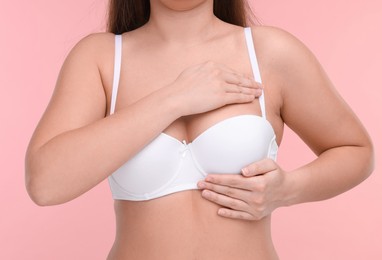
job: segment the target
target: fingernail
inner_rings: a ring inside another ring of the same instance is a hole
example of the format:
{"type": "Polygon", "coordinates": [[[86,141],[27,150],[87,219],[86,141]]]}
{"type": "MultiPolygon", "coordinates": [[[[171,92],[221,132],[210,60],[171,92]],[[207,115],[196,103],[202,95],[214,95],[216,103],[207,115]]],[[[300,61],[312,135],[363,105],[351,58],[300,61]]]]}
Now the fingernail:
{"type": "Polygon", "coordinates": [[[248,175],[249,173],[248,169],[246,168],[244,168],[241,170],[243,175],[248,175]]]}
{"type": "Polygon", "coordinates": [[[205,183],[203,182],[198,182],[198,187],[203,189],[204,188],[206,187],[205,183]]]}
{"type": "Polygon", "coordinates": [[[210,192],[207,190],[203,190],[202,192],[202,196],[206,197],[210,196],[210,192]]]}

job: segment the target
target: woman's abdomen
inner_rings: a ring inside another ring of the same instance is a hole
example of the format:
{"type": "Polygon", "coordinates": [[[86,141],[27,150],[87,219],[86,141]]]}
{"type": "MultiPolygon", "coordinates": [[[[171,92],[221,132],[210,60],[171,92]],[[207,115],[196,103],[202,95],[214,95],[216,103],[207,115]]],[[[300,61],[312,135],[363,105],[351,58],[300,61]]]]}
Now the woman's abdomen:
{"type": "Polygon", "coordinates": [[[115,200],[116,226],[116,240],[107,260],[122,259],[182,259],[187,260],[202,259],[252,259],[271,260],[278,259],[272,243],[270,225],[270,217],[257,221],[251,221],[225,218],[216,214],[219,206],[201,197],[201,190],[187,190],[147,201],[125,201],[115,200]]]}

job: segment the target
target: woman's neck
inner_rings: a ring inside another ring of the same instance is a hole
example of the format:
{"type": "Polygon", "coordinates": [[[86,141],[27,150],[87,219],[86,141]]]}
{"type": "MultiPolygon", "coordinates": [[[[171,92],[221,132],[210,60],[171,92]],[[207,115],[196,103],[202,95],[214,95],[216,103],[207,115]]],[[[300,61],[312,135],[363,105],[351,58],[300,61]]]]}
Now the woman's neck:
{"type": "Polygon", "coordinates": [[[182,46],[192,45],[205,42],[212,38],[218,30],[219,24],[220,26],[224,23],[213,14],[213,0],[194,0],[172,1],[168,1],[164,4],[164,0],[151,0],[150,12],[150,16],[149,20],[142,28],[153,37],[153,39],[158,44],[163,43],[167,45],[182,46]]]}

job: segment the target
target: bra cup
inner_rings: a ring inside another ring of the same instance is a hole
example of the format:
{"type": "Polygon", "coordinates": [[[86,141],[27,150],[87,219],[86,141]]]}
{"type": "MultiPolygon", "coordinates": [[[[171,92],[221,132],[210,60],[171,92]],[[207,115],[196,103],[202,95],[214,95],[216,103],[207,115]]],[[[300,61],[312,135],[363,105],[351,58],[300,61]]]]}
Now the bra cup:
{"type": "Polygon", "coordinates": [[[174,142],[171,140],[166,138],[162,135],[160,135],[147,145],[118,169],[109,177],[110,185],[114,186],[119,185],[126,193],[139,195],[149,193],[154,193],[159,189],[164,188],[172,179],[178,170],[180,162],[179,158],[180,154],[179,147],[179,143],[174,142]]]}
{"type": "Polygon", "coordinates": [[[270,144],[274,137],[274,133],[272,127],[264,118],[258,117],[237,117],[235,121],[226,121],[211,129],[205,133],[192,143],[192,149],[193,155],[199,165],[205,173],[228,174],[240,174],[242,168],[254,162],[265,158],[268,156],[270,144]]]}

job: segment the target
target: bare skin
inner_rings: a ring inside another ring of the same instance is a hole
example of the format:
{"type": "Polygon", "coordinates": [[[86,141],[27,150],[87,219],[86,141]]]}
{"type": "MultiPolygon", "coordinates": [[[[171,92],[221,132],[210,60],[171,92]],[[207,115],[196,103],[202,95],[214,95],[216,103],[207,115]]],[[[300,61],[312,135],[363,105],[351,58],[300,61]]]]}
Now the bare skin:
{"type": "MultiPolygon", "coordinates": [[[[211,12],[212,1],[183,1],[157,0],[151,2],[153,16],[149,23],[133,31],[123,34],[123,57],[119,91],[114,115],[109,116],[113,71],[114,35],[109,33],[94,34],[82,40],[73,51],[64,65],[51,101],[31,140],[26,157],[26,183],[30,196],[38,205],[56,205],[76,198],[102,181],[162,131],[180,140],[192,141],[195,137],[218,121],[239,114],[261,114],[257,99],[224,93],[224,102],[206,88],[190,88],[189,80],[208,80],[207,76],[196,73],[178,78],[186,69],[208,61],[214,61],[202,69],[225,72],[225,77],[233,77],[233,72],[253,77],[244,36],[243,28],[215,19],[211,12]],[[202,102],[191,97],[198,94],[211,99],[202,102]]],[[[214,176],[213,180],[203,182],[206,186],[198,190],[188,190],[144,202],[115,201],[116,225],[116,239],[107,259],[278,259],[271,237],[270,227],[271,213],[275,208],[304,202],[327,199],[347,190],[364,180],[373,169],[373,151],[371,141],[358,119],[336,92],[318,62],[305,46],[290,34],[274,27],[257,26],[251,28],[264,88],[267,118],[273,127],[280,146],[284,123],[293,129],[318,156],[317,160],[287,174],[273,161],[254,162],[247,177],[240,175],[214,176]],[[229,209],[226,204],[229,200],[240,200],[243,204],[236,203],[229,216],[218,215],[219,208],[229,209]],[[212,191],[212,196],[202,196],[201,189],[212,191]],[[336,131],[328,131],[334,124],[336,131]]],[[[241,81],[247,84],[245,91],[257,88],[242,76],[241,81]]]]}

